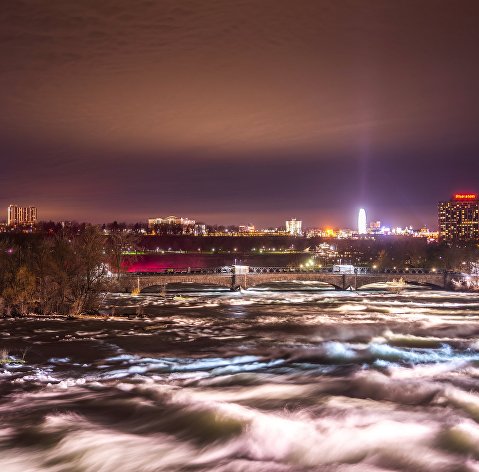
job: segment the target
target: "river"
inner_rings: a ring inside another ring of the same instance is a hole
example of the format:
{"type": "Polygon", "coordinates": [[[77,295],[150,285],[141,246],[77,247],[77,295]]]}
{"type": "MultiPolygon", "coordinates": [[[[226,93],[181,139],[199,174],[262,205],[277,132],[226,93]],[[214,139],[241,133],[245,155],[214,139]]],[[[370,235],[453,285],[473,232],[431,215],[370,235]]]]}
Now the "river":
{"type": "Polygon", "coordinates": [[[0,349],[4,349],[0,366],[0,472],[50,471],[127,472],[182,471],[208,472],[343,471],[479,471],[479,295],[424,290],[345,292],[324,291],[314,284],[303,283],[234,293],[223,291],[170,292],[164,297],[158,294],[109,295],[104,301],[105,320],[92,319],[74,320],[38,319],[3,320],[0,327],[0,349]]]}

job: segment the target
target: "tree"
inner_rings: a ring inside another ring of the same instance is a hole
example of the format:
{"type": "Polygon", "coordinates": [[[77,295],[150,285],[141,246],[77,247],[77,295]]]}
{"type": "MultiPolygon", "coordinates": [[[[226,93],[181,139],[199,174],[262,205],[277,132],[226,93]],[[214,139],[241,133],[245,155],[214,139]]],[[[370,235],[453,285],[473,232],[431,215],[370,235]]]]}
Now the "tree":
{"type": "Polygon", "coordinates": [[[7,306],[9,310],[12,310],[20,315],[27,315],[35,305],[35,298],[36,281],[35,277],[26,266],[21,266],[17,271],[9,286],[4,289],[2,293],[5,305],[7,306]]]}
{"type": "Polygon", "coordinates": [[[94,309],[97,305],[99,293],[104,289],[105,279],[107,274],[107,270],[104,252],[104,238],[98,228],[88,224],[76,239],[72,239],[73,269],[68,280],[70,311],[70,315],[76,315],[88,310],[94,309]]]}
{"type": "Polygon", "coordinates": [[[18,239],[14,244],[7,240],[0,240],[0,302],[4,312],[24,314],[34,310],[39,313],[48,314],[55,313],[73,315],[95,309],[98,305],[100,292],[105,289],[107,272],[104,235],[96,226],[85,225],[56,234],[44,236],[40,238],[31,236],[26,239],[18,239]]]}
{"type": "Polygon", "coordinates": [[[134,250],[136,251],[139,241],[139,234],[121,230],[110,232],[107,242],[106,247],[109,263],[112,269],[116,274],[118,280],[125,269],[124,265],[125,257],[124,259],[125,252],[134,250]]]}

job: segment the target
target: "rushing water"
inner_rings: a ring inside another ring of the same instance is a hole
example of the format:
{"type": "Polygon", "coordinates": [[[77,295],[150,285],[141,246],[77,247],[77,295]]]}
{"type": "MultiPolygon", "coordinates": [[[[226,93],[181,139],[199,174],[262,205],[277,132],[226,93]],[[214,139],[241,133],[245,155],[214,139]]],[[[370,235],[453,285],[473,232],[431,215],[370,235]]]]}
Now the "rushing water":
{"type": "Polygon", "coordinates": [[[11,362],[0,365],[0,471],[92,471],[220,471],[224,472],[271,471],[479,471],[479,295],[427,291],[381,292],[335,292],[315,290],[315,284],[303,284],[292,290],[275,291],[266,289],[236,293],[211,291],[139,296],[114,295],[105,300],[104,313],[115,314],[107,319],[66,321],[29,319],[1,321],[0,348],[8,349],[11,362]]]}

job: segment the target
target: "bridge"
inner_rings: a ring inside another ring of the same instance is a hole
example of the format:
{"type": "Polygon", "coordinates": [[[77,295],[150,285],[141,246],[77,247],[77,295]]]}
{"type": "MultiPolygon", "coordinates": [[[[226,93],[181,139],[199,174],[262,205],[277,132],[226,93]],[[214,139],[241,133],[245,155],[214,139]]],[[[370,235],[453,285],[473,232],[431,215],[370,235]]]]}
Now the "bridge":
{"type": "Polygon", "coordinates": [[[463,275],[444,271],[411,268],[399,269],[388,269],[380,271],[364,268],[356,268],[353,273],[345,273],[333,272],[333,268],[308,269],[277,267],[266,267],[224,266],[226,267],[194,269],[190,268],[177,270],[168,269],[162,272],[148,273],[128,273],[121,280],[122,290],[129,292],[135,291],[140,292],[146,289],[156,287],[163,292],[170,284],[195,284],[219,286],[234,290],[252,288],[259,285],[280,282],[320,282],[334,290],[357,290],[373,284],[389,282],[397,282],[401,280],[406,284],[425,286],[434,289],[450,289],[454,280],[460,280],[463,275]]]}

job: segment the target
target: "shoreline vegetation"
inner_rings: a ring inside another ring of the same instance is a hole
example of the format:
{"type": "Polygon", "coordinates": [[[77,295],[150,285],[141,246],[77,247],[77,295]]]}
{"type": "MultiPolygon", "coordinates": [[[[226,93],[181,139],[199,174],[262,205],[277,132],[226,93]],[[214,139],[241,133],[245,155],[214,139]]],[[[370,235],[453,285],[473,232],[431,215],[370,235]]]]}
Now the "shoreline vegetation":
{"type": "MultiPolygon", "coordinates": [[[[102,298],[107,291],[122,291],[122,276],[129,265],[135,261],[134,254],[143,249],[146,243],[138,234],[121,229],[103,231],[101,227],[93,225],[83,225],[52,233],[8,234],[0,236],[0,317],[50,317],[70,319],[85,316],[104,319],[116,315],[100,313],[102,298]]],[[[427,244],[423,241],[411,240],[385,241],[358,241],[334,243],[351,245],[340,250],[349,255],[353,264],[368,264],[379,269],[396,266],[407,267],[431,267],[468,273],[478,269],[479,252],[478,245],[474,243],[445,244],[441,243],[427,244]]],[[[456,286],[458,291],[477,291],[477,287],[456,286]]],[[[317,258],[316,262],[323,265],[331,262],[317,258]]],[[[181,244],[182,237],[178,236],[177,244],[181,244]]]]}
{"type": "Polygon", "coordinates": [[[48,237],[28,239],[21,244],[6,240],[0,240],[0,314],[6,317],[45,316],[54,316],[76,317],[82,314],[96,313],[101,303],[102,293],[113,288],[118,283],[119,277],[111,277],[111,268],[120,276],[123,259],[123,250],[134,242],[133,235],[117,233],[106,236],[97,226],[86,225],[81,232],[70,233],[66,232],[48,237]]]}

